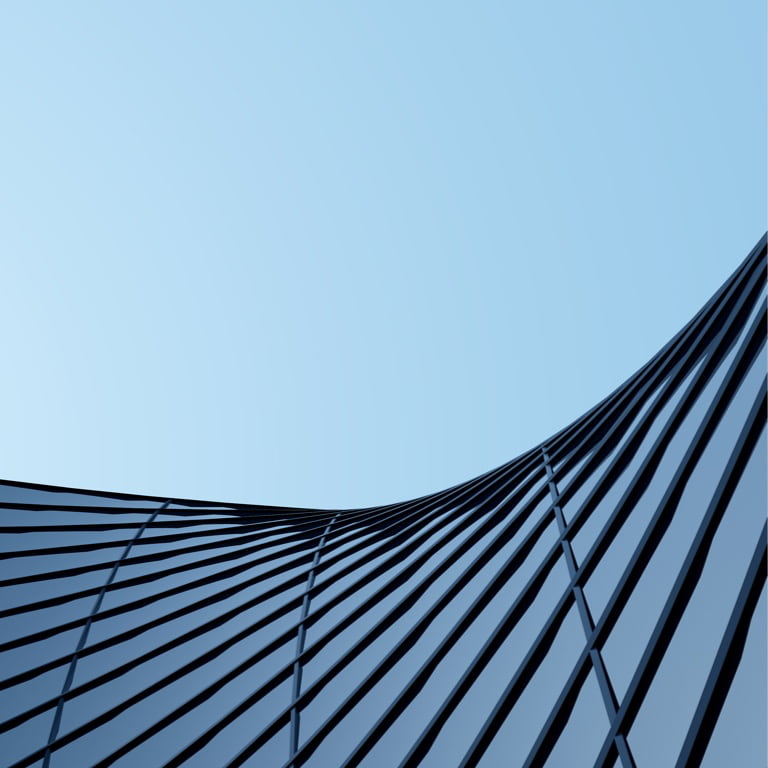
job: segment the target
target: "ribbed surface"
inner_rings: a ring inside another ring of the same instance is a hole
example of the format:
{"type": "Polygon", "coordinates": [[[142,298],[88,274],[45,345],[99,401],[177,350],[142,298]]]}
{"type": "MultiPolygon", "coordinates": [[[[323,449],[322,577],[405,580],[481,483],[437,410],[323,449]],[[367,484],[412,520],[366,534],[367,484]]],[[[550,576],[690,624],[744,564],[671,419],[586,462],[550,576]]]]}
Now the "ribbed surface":
{"type": "Polygon", "coordinates": [[[745,737],[764,745],[764,726],[744,724],[754,675],[763,675],[765,633],[755,611],[765,604],[766,247],[764,238],[724,287],[660,353],[613,394],[572,425],[507,465],[455,488],[414,501],[363,510],[299,510],[129,497],[7,484],[0,485],[2,551],[0,753],[3,764],[18,766],[398,766],[603,766],[718,765],[722,755],[741,753],[745,737]]]}

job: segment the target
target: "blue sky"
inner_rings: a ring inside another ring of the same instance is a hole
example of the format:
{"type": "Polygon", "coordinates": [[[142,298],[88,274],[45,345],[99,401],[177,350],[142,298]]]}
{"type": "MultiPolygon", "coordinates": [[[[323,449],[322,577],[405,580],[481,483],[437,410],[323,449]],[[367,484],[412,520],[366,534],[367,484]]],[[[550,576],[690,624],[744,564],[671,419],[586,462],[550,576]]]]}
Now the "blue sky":
{"type": "Polygon", "coordinates": [[[126,492],[292,505],[359,506],[398,500],[442,489],[501,464],[564,426],[616,387],[674,334],[738,265],[766,228],[766,145],[765,8],[758,2],[541,3],[156,3],[41,3],[6,3],[0,26],[0,236],[3,348],[1,477],[126,492]]]}

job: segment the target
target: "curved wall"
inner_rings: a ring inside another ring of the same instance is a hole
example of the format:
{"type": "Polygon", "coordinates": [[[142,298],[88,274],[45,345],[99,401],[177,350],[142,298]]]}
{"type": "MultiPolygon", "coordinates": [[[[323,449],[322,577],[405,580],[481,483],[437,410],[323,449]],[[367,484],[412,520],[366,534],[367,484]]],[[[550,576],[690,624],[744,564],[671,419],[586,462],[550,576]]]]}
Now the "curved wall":
{"type": "Polygon", "coordinates": [[[0,485],[0,650],[0,754],[4,765],[80,768],[84,766],[436,766],[705,766],[766,765],[766,360],[765,237],[727,283],[670,343],[614,393],[557,435],[498,469],[436,495],[398,504],[359,510],[286,509],[121,496],[7,482],[0,485]]]}

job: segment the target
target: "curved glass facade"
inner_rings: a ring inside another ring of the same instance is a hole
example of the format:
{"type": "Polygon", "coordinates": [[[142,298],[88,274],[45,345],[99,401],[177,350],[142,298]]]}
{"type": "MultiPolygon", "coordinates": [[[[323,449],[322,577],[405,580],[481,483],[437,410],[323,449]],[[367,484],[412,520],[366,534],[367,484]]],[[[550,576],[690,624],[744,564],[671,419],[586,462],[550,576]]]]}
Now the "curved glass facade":
{"type": "Polygon", "coordinates": [[[0,649],[0,753],[3,765],[66,768],[89,766],[426,766],[639,766],[712,766],[766,766],[766,238],[689,324],[624,385],[567,428],[499,469],[438,494],[398,504],[355,510],[290,509],[114,495],[3,482],[0,486],[0,649]]]}

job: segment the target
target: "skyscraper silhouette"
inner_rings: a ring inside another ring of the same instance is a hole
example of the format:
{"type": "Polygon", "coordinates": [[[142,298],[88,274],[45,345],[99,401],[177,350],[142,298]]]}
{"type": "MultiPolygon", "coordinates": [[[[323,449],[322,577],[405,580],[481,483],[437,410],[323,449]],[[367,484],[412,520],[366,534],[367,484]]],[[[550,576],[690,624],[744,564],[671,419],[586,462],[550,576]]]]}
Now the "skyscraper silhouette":
{"type": "Polygon", "coordinates": [[[4,766],[324,766],[628,766],[765,765],[766,397],[766,238],[683,330],[623,385],[567,428],[498,469],[440,493],[398,504],[338,511],[281,508],[106,494],[8,482],[2,483],[0,757],[4,766]]]}

